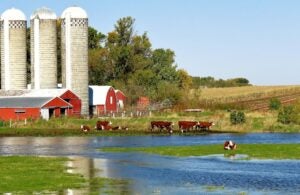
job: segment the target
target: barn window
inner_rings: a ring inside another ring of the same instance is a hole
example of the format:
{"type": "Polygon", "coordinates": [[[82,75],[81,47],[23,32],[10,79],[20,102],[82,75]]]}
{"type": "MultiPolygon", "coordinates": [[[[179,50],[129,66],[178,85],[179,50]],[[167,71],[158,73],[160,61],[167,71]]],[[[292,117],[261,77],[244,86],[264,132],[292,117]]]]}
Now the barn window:
{"type": "Polygon", "coordinates": [[[110,104],[113,104],[113,98],[114,97],[110,96],[110,104]]]}
{"type": "Polygon", "coordinates": [[[24,109],[15,109],[15,113],[18,113],[16,114],[21,113],[25,113],[27,111],[24,109]]]}

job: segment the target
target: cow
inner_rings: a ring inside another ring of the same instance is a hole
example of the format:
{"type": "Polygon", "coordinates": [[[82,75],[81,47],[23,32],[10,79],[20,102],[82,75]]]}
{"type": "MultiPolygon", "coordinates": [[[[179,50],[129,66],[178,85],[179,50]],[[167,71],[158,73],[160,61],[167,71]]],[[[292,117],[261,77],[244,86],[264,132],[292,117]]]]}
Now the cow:
{"type": "Polygon", "coordinates": [[[126,130],[127,132],[128,128],[129,127],[123,126],[116,126],[111,128],[113,129],[111,130],[126,130]]]}
{"type": "Polygon", "coordinates": [[[81,125],[81,129],[83,132],[87,132],[90,131],[90,127],[86,125],[81,125]]]}
{"type": "Polygon", "coordinates": [[[152,131],[156,128],[160,129],[161,132],[164,128],[165,129],[169,131],[169,133],[173,133],[172,126],[174,125],[173,122],[163,121],[151,121],[151,131],[152,131]]]}
{"type": "Polygon", "coordinates": [[[106,127],[112,124],[110,121],[97,121],[95,128],[95,129],[100,130],[104,130],[108,128],[106,127]]]}
{"type": "Polygon", "coordinates": [[[192,129],[198,125],[199,125],[199,122],[193,121],[179,121],[178,124],[179,130],[183,133],[185,131],[190,131],[188,130],[192,129]]]}
{"type": "Polygon", "coordinates": [[[230,141],[225,141],[224,144],[224,150],[235,150],[237,147],[236,143],[232,142],[234,141],[228,140],[230,141]]]}
{"type": "Polygon", "coordinates": [[[197,124],[196,129],[207,130],[209,130],[211,126],[216,125],[212,122],[202,121],[200,121],[198,125],[197,124]]]}

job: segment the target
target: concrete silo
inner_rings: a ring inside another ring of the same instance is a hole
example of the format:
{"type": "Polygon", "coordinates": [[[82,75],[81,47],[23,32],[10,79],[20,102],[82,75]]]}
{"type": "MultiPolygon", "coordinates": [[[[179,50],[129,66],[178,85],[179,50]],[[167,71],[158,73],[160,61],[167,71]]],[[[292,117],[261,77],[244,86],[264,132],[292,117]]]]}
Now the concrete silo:
{"type": "Polygon", "coordinates": [[[27,82],[26,77],[26,29],[27,27],[26,22],[26,18],[23,12],[14,8],[12,8],[5,11],[1,16],[1,89],[7,90],[26,89],[27,82]]]}
{"type": "Polygon", "coordinates": [[[31,39],[31,85],[32,89],[42,89],[57,88],[57,29],[56,24],[57,20],[56,14],[51,10],[44,7],[36,10],[31,16],[31,35],[30,33],[31,39]]]}
{"type": "Polygon", "coordinates": [[[62,25],[61,31],[62,71],[62,83],[64,88],[70,89],[77,95],[78,95],[82,102],[81,113],[83,115],[88,115],[89,108],[88,93],[88,18],[86,12],[82,8],[78,7],[69,7],[63,11],[61,18],[62,19],[61,27],[62,25]]]}

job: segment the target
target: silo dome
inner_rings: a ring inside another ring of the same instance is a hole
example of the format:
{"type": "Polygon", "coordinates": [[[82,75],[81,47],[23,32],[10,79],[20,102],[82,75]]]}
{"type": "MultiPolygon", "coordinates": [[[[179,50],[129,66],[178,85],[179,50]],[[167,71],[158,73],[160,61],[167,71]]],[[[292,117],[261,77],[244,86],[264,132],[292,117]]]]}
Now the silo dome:
{"type": "Polygon", "coordinates": [[[38,9],[31,15],[30,20],[31,18],[31,20],[37,17],[40,19],[44,19],[48,20],[49,19],[53,19],[53,20],[57,19],[57,17],[55,13],[56,12],[54,12],[50,9],[46,7],[43,7],[38,9]]]}
{"type": "Polygon", "coordinates": [[[66,18],[66,15],[69,14],[70,14],[70,17],[73,18],[88,18],[88,16],[86,12],[86,11],[81,8],[76,6],[71,6],[73,7],[70,7],[64,10],[61,16],[62,19],[66,18]]]}
{"type": "Polygon", "coordinates": [[[1,16],[1,20],[26,20],[26,16],[25,15],[21,10],[13,8],[12,8],[10,9],[9,9],[4,12],[3,13],[1,16]]]}

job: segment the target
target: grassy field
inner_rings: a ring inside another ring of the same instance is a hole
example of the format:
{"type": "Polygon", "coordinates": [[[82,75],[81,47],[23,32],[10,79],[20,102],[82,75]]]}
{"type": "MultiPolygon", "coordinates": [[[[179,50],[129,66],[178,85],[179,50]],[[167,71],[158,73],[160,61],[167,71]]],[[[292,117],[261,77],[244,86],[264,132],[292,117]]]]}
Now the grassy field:
{"type": "Polygon", "coordinates": [[[99,192],[106,194],[129,194],[124,186],[128,185],[128,181],[105,178],[85,178],[81,175],[72,173],[67,173],[65,164],[68,159],[67,158],[45,157],[14,156],[2,156],[0,159],[0,194],[4,193],[23,194],[64,194],[65,189],[75,189],[78,191],[87,192],[90,194],[99,194],[99,192]]]}
{"type": "MultiPolygon", "coordinates": [[[[220,111],[204,111],[199,113],[173,112],[167,112],[153,113],[152,116],[138,117],[114,118],[100,118],[86,119],[64,118],[54,118],[48,121],[41,120],[33,121],[27,121],[26,125],[21,121],[12,123],[12,127],[11,128],[9,122],[5,123],[0,129],[0,136],[70,136],[74,135],[83,136],[96,135],[100,136],[113,135],[144,135],[161,133],[157,130],[151,133],[150,128],[150,122],[154,120],[165,120],[174,122],[174,132],[180,134],[177,123],[181,120],[212,121],[216,124],[209,131],[195,131],[191,133],[235,132],[241,133],[262,132],[300,132],[300,125],[292,124],[284,125],[277,122],[277,117],[278,113],[276,111],[272,112],[245,112],[246,118],[246,123],[239,125],[232,125],[230,122],[230,112],[218,110],[220,111]],[[128,132],[124,130],[114,131],[97,131],[93,128],[98,120],[108,120],[112,122],[112,126],[125,126],[129,128],[128,132]],[[91,132],[85,133],[80,130],[80,124],[88,125],[92,130],[91,132]]],[[[167,134],[167,132],[162,132],[162,134],[167,134]]]]}
{"type": "Polygon", "coordinates": [[[28,157],[16,156],[10,156],[6,157],[0,157],[0,168],[1,172],[0,177],[0,193],[11,192],[39,192],[47,190],[48,191],[58,191],[69,188],[76,188],[83,187],[85,180],[82,176],[75,174],[70,174],[66,172],[66,167],[64,167],[65,158],[28,157]]]}
{"type": "Polygon", "coordinates": [[[268,103],[271,98],[278,98],[282,104],[288,104],[292,103],[296,101],[300,98],[300,86],[249,86],[241,87],[219,88],[205,88],[201,89],[201,93],[199,97],[198,104],[200,107],[218,109],[227,109],[238,108],[250,110],[264,110],[268,109],[268,103]]]}
{"type": "Polygon", "coordinates": [[[181,157],[192,156],[204,156],[218,154],[223,154],[227,156],[239,154],[248,155],[249,158],[264,159],[300,159],[300,144],[238,144],[238,148],[235,150],[224,150],[222,144],[218,145],[212,145],[190,146],[170,146],[152,147],[130,148],[103,148],[100,150],[107,152],[142,152],[144,153],[155,154],[173,156],[181,157]]]}

